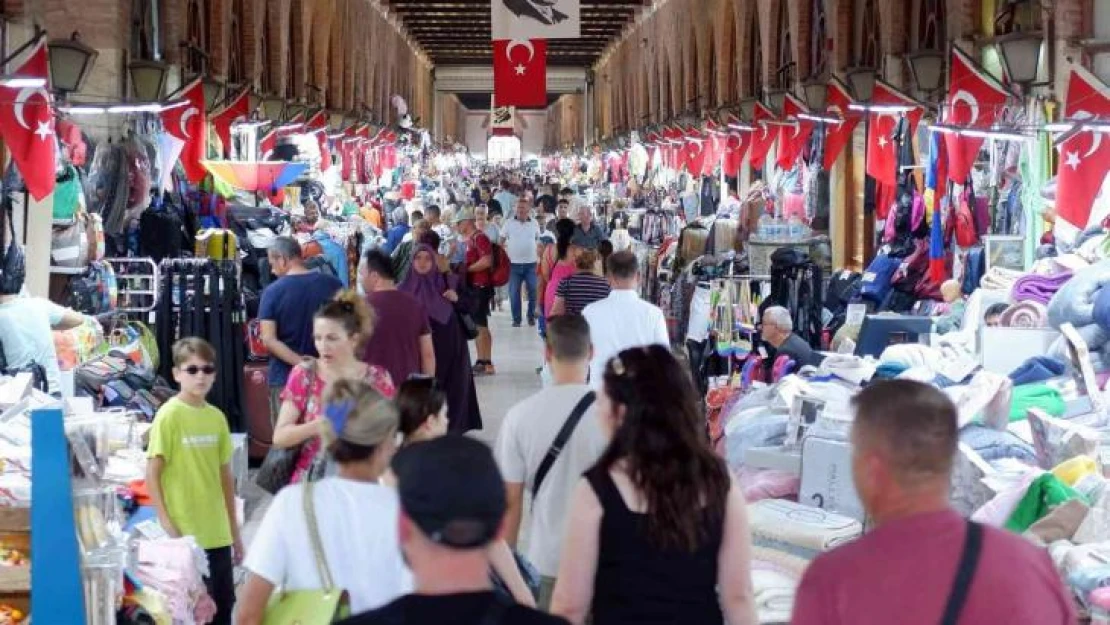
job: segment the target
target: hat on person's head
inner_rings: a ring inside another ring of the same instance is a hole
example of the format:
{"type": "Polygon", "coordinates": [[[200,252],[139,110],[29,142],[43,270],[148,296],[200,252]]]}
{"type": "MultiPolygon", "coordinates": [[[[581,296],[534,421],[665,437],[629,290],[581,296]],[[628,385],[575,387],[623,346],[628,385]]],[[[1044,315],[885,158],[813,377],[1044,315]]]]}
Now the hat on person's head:
{"type": "Polygon", "coordinates": [[[443,546],[458,549],[475,549],[489,544],[497,537],[506,509],[506,492],[501,474],[489,448],[483,443],[462,435],[451,434],[434,439],[410,445],[402,449],[393,460],[392,469],[397,479],[400,502],[405,515],[432,541],[443,546]]]}
{"type": "Polygon", "coordinates": [[[475,221],[476,218],[474,209],[470,207],[464,207],[458,211],[454,219],[454,223],[457,224],[467,221],[475,221]]]}

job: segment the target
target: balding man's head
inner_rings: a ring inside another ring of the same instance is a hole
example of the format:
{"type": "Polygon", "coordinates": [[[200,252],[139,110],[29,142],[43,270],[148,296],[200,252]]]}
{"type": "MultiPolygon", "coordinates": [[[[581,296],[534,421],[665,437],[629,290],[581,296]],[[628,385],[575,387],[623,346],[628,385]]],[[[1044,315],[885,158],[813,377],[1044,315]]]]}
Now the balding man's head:
{"type": "Polygon", "coordinates": [[[941,391],[929,385],[909,380],[892,380],[876,383],[866,388],[852,399],[855,416],[852,433],[853,451],[853,472],[857,490],[869,514],[881,519],[889,510],[903,507],[906,499],[925,501],[931,496],[946,504],[950,478],[958,441],[958,412],[952,401],[941,391]]]}

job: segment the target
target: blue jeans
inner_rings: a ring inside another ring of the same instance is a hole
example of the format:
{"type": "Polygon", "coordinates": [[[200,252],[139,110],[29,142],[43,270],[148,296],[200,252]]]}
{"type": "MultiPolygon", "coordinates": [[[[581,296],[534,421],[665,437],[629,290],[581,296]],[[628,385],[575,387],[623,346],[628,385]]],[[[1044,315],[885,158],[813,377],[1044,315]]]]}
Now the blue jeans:
{"type": "Polygon", "coordinates": [[[509,295],[513,324],[521,324],[521,300],[520,291],[522,282],[526,285],[528,302],[528,321],[535,320],[537,274],[536,269],[536,263],[512,263],[509,284],[509,295]]]}

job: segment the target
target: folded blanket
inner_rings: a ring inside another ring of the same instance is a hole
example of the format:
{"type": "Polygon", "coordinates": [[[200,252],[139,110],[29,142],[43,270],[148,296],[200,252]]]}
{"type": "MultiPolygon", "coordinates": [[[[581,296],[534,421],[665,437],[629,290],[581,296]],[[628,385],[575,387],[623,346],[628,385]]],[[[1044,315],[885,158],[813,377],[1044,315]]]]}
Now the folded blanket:
{"type": "Polygon", "coordinates": [[[1044,304],[1030,300],[1013,304],[1002,313],[1000,320],[1001,326],[1025,328],[1040,328],[1048,326],[1047,310],[1044,304]]]}
{"type": "Polygon", "coordinates": [[[1032,301],[1047,305],[1053,296],[1065,283],[1071,279],[1073,275],[1070,270],[1052,275],[1027,274],[1017,279],[1014,284],[1011,293],[1011,297],[1015,302],[1032,301]]]}
{"type": "Polygon", "coordinates": [[[1094,300],[1094,304],[1092,313],[1093,321],[1105,330],[1110,331],[1110,288],[1102,288],[1098,290],[1094,300]]]}
{"type": "Polygon", "coordinates": [[[1005,524],[1006,529],[1019,533],[1026,531],[1034,523],[1047,515],[1051,509],[1070,500],[1077,499],[1086,503],[1085,498],[1058,478],[1050,473],[1045,473],[1035,479],[1005,524]]]}
{"type": "Polygon", "coordinates": [[[862,533],[862,525],[855,519],[812,507],[784,500],[768,499],[752,503],[748,508],[753,544],[782,550],[804,558],[810,558],[858,538],[862,533]]]}
{"type": "Polygon", "coordinates": [[[991,268],[983,277],[980,282],[980,288],[1010,291],[1017,280],[1026,274],[1022,272],[995,266],[991,268]]]}
{"type": "Polygon", "coordinates": [[[1105,285],[1110,284],[1110,260],[1104,260],[1075,272],[1071,280],[1067,281],[1052,297],[1048,306],[1049,324],[1056,329],[1064,323],[1071,323],[1078,328],[1094,324],[1094,303],[1099,290],[1105,285]]]}
{"type": "Polygon", "coordinates": [[[788,622],[791,614],[798,582],[785,575],[776,572],[764,570],[753,570],[751,575],[755,602],[760,623],[769,623],[788,622]]]}
{"type": "Polygon", "coordinates": [[[1040,382],[1062,375],[1066,369],[1066,365],[1064,361],[1045,356],[1037,356],[1027,360],[1009,374],[1015,386],[1040,382]]]}
{"type": "MultiPolygon", "coordinates": [[[[1082,326],[1076,325],[1076,332],[1088,346],[1092,360],[1092,366],[1099,372],[1102,359],[1098,354],[1108,347],[1107,343],[1110,338],[1109,332],[1093,322],[1082,326]]],[[[1049,347],[1047,356],[1066,362],[1070,361],[1067,339],[1061,335],[1055,339],[1049,347]]],[[[1051,306],[1050,308],[1050,324],[1051,322],[1051,306]]]]}

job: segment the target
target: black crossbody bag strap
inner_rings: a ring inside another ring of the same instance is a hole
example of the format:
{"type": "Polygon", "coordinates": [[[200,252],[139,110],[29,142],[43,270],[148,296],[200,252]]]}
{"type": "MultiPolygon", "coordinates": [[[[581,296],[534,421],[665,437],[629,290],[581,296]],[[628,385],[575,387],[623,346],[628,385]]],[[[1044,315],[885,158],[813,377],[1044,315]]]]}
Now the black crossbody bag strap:
{"type": "Polygon", "coordinates": [[[954,581],[946,603],[942,618],[941,625],[957,625],[960,614],[966,602],[971,583],[974,577],[982,547],[982,526],[968,520],[966,536],[954,581]]]}
{"type": "Polygon", "coordinates": [[[533,502],[538,495],[542,483],[565,446],[584,413],[594,401],[597,394],[591,390],[585,394],[571,412],[551,445],[537,470],[533,484],[533,502]]]}

